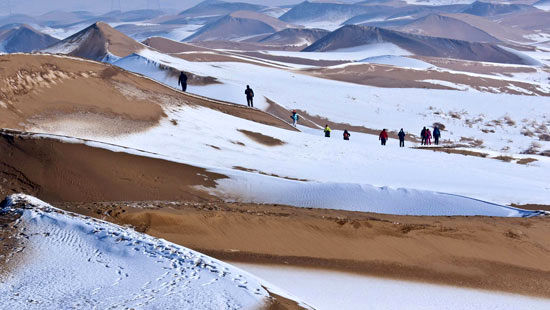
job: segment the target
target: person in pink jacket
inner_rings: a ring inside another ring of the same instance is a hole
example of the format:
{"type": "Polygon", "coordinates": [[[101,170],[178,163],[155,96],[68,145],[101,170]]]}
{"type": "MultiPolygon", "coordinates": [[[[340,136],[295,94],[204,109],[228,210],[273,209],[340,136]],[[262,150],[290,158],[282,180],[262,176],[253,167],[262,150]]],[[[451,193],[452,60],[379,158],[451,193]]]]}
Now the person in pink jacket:
{"type": "Polygon", "coordinates": [[[431,145],[431,141],[432,135],[430,130],[428,128],[426,131],[426,143],[427,145],[431,145]]]}

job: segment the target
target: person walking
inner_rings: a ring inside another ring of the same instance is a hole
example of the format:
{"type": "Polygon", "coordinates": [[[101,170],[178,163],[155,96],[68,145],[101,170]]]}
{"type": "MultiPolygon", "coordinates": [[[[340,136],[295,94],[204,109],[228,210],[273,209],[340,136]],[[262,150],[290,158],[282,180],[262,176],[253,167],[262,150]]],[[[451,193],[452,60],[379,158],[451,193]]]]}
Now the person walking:
{"type": "Polygon", "coordinates": [[[325,125],[324,131],[325,137],[330,137],[331,131],[330,127],[327,125],[329,124],[325,125]]]}
{"type": "Polygon", "coordinates": [[[434,143],[435,145],[439,145],[439,139],[441,135],[440,130],[438,127],[439,126],[434,126],[433,135],[434,139],[434,143]]]}
{"type": "Polygon", "coordinates": [[[296,127],[297,127],[297,122],[298,124],[299,117],[295,109],[294,111],[293,109],[292,113],[291,118],[293,121],[293,126],[296,127]]]}
{"type": "Polygon", "coordinates": [[[420,135],[421,135],[421,145],[425,145],[426,141],[426,127],[423,127],[423,128],[420,135]]]}
{"type": "Polygon", "coordinates": [[[385,146],[386,144],[387,139],[388,141],[388,132],[387,134],[386,129],[383,129],[379,136],[379,140],[381,141],[381,145],[385,146]]]}
{"type": "Polygon", "coordinates": [[[344,140],[349,140],[350,136],[351,136],[349,132],[346,130],[344,130],[343,137],[344,140]]]}
{"type": "Polygon", "coordinates": [[[186,74],[182,71],[180,74],[178,81],[178,86],[181,86],[183,92],[186,92],[187,86],[187,82],[188,78],[186,74]]]}
{"type": "Polygon", "coordinates": [[[245,93],[247,101],[248,108],[249,107],[253,107],[253,103],[254,93],[252,89],[251,89],[249,85],[247,85],[246,88],[245,93]]]}
{"type": "Polygon", "coordinates": [[[425,140],[426,140],[425,143],[427,145],[431,145],[431,141],[432,135],[429,129],[426,129],[425,140]]]}
{"type": "Polygon", "coordinates": [[[400,147],[404,147],[405,137],[406,135],[403,129],[402,127],[398,134],[399,140],[399,145],[400,147]]]}

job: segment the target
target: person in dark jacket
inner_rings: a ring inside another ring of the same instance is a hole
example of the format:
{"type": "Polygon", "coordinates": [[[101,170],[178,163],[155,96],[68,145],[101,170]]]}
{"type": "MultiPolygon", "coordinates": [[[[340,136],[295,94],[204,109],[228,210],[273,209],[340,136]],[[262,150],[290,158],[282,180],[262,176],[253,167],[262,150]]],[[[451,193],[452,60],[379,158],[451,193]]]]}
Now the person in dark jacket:
{"type": "Polygon", "coordinates": [[[249,85],[247,85],[246,88],[245,93],[247,101],[248,107],[253,107],[253,103],[254,93],[252,89],[251,89],[249,85]]]}
{"type": "Polygon", "coordinates": [[[434,126],[433,135],[434,139],[434,143],[435,145],[439,145],[439,139],[441,135],[440,130],[438,127],[439,126],[434,126]]]}
{"type": "Polygon", "coordinates": [[[349,140],[350,136],[351,136],[349,132],[346,130],[344,130],[343,137],[344,140],[349,140]]]}
{"type": "Polygon", "coordinates": [[[187,86],[187,82],[188,78],[187,75],[183,72],[181,72],[178,81],[178,86],[180,86],[181,85],[183,93],[184,92],[186,92],[187,86]]]}
{"type": "Polygon", "coordinates": [[[325,138],[326,137],[330,137],[331,131],[330,127],[327,125],[329,124],[327,124],[324,129],[325,138]]]}
{"type": "Polygon", "coordinates": [[[386,145],[386,141],[388,140],[388,132],[387,134],[386,129],[383,129],[379,136],[379,140],[381,141],[381,145],[386,145]]]}
{"type": "Polygon", "coordinates": [[[426,127],[423,127],[422,131],[421,132],[421,145],[425,145],[426,143],[426,127]]]}
{"type": "Polygon", "coordinates": [[[402,127],[398,134],[399,139],[400,147],[404,147],[405,137],[406,135],[402,127]]]}

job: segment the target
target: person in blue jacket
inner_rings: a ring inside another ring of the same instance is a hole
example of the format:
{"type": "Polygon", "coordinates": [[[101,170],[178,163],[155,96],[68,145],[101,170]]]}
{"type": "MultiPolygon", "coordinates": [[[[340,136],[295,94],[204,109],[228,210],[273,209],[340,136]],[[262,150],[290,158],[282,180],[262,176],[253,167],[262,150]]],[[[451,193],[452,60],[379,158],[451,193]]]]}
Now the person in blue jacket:
{"type": "Polygon", "coordinates": [[[293,121],[293,126],[296,127],[297,127],[298,119],[299,121],[299,116],[296,111],[297,110],[293,110],[292,113],[291,118],[293,121]]]}
{"type": "Polygon", "coordinates": [[[439,126],[434,126],[433,134],[434,140],[434,144],[437,145],[439,144],[439,139],[441,135],[440,130],[438,127],[439,126]]]}

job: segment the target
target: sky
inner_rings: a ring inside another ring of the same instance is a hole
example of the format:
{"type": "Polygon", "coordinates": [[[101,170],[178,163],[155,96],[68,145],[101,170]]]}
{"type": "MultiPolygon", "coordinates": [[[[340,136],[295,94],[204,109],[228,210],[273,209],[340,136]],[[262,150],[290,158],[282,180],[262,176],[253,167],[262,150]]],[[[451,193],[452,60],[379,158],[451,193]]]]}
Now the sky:
{"type": "MultiPolygon", "coordinates": [[[[37,15],[56,10],[70,11],[81,10],[90,11],[98,13],[104,13],[112,10],[112,8],[118,9],[118,5],[119,1],[123,11],[151,8],[158,8],[158,4],[162,9],[175,9],[182,10],[190,7],[202,1],[203,0],[0,0],[0,16],[9,15],[10,11],[9,9],[10,5],[13,14],[18,14],[37,15]]],[[[246,2],[273,6],[298,3],[304,0],[225,0],[229,2],[246,2]]],[[[356,2],[359,0],[345,0],[341,2],[356,2]]]]}

